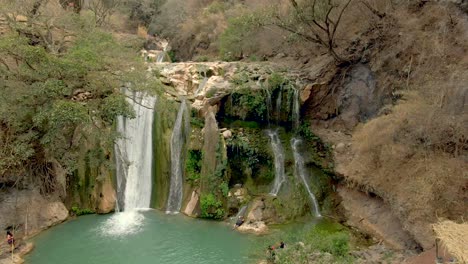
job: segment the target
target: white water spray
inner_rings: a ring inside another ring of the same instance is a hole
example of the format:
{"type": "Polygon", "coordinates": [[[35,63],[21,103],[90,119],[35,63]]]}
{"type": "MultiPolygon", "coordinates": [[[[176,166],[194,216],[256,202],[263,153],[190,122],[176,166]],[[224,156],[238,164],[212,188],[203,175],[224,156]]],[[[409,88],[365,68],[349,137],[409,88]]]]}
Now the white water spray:
{"type": "Polygon", "coordinates": [[[317,217],[321,217],[322,215],[320,213],[318,204],[316,198],[312,192],[309,185],[307,181],[307,173],[304,160],[301,154],[299,153],[298,146],[301,142],[302,141],[296,138],[292,138],[291,141],[291,145],[293,152],[295,163],[295,174],[296,178],[300,178],[302,181],[309,195],[310,200],[313,204],[314,210],[314,212],[317,217]]]}

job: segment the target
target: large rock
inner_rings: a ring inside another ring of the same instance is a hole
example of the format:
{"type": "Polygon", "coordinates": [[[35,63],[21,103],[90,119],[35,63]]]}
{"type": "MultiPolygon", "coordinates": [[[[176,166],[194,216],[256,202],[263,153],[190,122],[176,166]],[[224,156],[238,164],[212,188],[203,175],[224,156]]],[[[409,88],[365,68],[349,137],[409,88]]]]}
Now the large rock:
{"type": "Polygon", "coordinates": [[[198,217],[196,216],[200,215],[200,198],[198,190],[194,190],[192,193],[190,200],[187,205],[184,211],[183,210],[184,214],[185,214],[192,217],[198,217]]]}
{"type": "Polygon", "coordinates": [[[116,192],[113,185],[109,174],[103,181],[100,186],[99,195],[97,199],[97,203],[96,212],[100,214],[105,214],[114,211],[116,203],[116,192]]]}
{"type": "Polygon", "coordinates": [[[9,227],[16,226],[17,228],[16,235],[19,237],[25,235],[32,235],[37,233],[40,231],[62,222],[68,218],[68,211],[63,203],[56,197],[43,197],[38,190],[21,190],[8,189],[0,191],[0,229],[4,230],[9,227]]]}
{"type": "Polygon", "coordinates": [[[376,197],[371,197],[361,192],[343,187],[338,187],[338,193],[342,199],[342,203],[341,204],[345,210],[348,225],[353,226],[364,232],[369,234],[384,242],[393,249],[401,250],[408,249],[415,249],[417,245],[408,232],[404,228],[397,217],[392,212],[389,206],[384,203],[384,201],[376,197]]]}
{"type": "Polygon", "coordinates": [[[268,228],[264,222],[262,221],[257,221],[255,222],[247,222],[237,228],[238,231],[246,233],[251,233],[259,235],[264,234],[265,234],[268,232],[268,228]]]}

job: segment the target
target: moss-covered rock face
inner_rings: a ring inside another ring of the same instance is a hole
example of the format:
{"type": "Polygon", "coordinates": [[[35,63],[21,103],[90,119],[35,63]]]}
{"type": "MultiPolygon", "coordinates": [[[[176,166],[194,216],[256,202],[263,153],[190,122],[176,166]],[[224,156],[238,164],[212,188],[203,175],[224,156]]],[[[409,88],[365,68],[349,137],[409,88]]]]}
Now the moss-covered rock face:
{"type": "Polygon", "coordinates": [[[170,145],[172,132],[177,112],[177,106],[175,102],[161,98],[157,103],[154,113],[153,130],[153,176],[152,201],[152,206],[155,208],[161,209],[165,208],[169,191],[170,179],[171,174],[170,145]]]}
{"type": "Polygon", "coordinates": [[[95,138],[90,137],[85,139],[81,138],[79,157],[77,167],[73,173],[68,177],[67,188],[67,195],[65,201],[66,207],[78,209],[82,212],[88,212],[108,213],[114,210],[116,198],[116,193],[113,182],[114,172],[113,159],[112,151],[107,149],[95,138]]]}

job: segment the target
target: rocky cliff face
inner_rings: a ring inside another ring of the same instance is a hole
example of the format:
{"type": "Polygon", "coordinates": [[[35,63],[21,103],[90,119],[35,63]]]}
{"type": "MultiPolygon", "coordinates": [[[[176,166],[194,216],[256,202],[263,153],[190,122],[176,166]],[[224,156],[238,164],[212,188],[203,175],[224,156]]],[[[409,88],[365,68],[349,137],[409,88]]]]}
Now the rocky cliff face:
{"type": "Polygon", "coordinates": [[[2,216],[0,219],[0,227],[3,231],[9,228],[14,228],[17,237],[30,236],[59,223],[60,223],[67,219],[68,215],[68,210],[58,197],[51,196],[49,197],[45,197],[40,194],[38,190],[23,190],[8,189],[0,191],[0,213],[2,216]]]}

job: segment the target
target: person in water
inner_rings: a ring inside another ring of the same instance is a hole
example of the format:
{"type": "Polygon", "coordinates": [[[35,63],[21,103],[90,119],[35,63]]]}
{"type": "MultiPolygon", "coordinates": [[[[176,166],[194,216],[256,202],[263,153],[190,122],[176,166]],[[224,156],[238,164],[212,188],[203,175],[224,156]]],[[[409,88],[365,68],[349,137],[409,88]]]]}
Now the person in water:
{"type": "Polygon", "coordinates": [[[240,216],[237,220],[233,229],[235,229],[241,226],[244,222],[244,220],[243,216],[240,216]]]}
{"type": "Polygon", "coordinates": [[[7,231],[7,241],[8,245],[11,245],[9,246],[14,247],[15,240],[13,234],[9,231],[7,231]]]}

